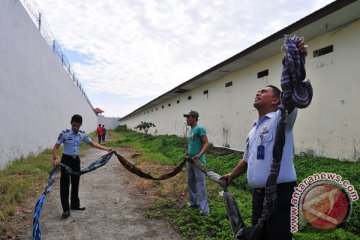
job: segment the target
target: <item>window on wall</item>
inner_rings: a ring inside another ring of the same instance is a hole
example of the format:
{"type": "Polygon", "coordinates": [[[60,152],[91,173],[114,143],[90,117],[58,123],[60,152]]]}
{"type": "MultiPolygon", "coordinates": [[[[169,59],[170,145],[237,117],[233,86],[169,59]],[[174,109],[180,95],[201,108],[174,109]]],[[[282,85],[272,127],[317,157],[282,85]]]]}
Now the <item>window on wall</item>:
{"type": "Polygon", "coordinates": [[[162,107],[163,110],[164,106],[164,104],[162,107]]]}
{"type": "Polygon", "coordinates": [[[181,103],[180,102],[180,100],[177,100],[177,104],[181,103]]]}
{"type": "Polygon", "coordinates": [[[315,58],[329,53],[333,52],[333,45],[330,45],[323,48],[319,49],[318,49],[314,51],[313,52],[313,57],[315,58]]]}
{"type": "Polygon", "coordinates": [[[190,100],[193,98],[190,96],[189,95],[187,99],[190,100]]]}
{"type": "Polygon", "coordinates": [[[230,87],[233,85],[232,81],[225,83],[225,88],[230,87]]]}
{"type": "Polygon", "coordinates": [[[158,111],[158,108],[156,108],[156,111],[158,111]]]}
{"type": "Polygon", "coordinates": [[[171,103],[169,103],[168,106],[169,108],[171,105],[171,103]]]}
{"type": "Polygon", "coordinates": [[[208,97],[208,90],[204,90],[203,93],[204,96],[205,94],[207,99],[208,97]]]}
{"type": "Polygon", "coordinates": [[[267,69],[263,71],[257,73],[257,78],[262,78],[269,75],[269,70],[267,69]]]}

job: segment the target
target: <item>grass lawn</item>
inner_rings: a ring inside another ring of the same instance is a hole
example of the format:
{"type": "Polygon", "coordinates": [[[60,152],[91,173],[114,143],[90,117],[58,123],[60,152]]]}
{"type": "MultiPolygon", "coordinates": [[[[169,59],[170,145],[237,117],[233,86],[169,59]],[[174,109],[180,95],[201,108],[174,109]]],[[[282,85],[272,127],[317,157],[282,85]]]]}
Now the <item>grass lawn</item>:
{"type": "Polygon", "coordinates": [[[37,190],[41,192],[47,181],[50,172],[53,167],[52,154],[50,150],[46,150],[38,155],[19,159],[13,162],[5,169],[0,172],[0,230],[5,225],[6,217],[13,214],[16,210],[17,205],[22,201],[31,195],[35,194],[37,190]]]}
{"type": "MultiPolygon", "coordinates": [[[[161,181],[157,183],[159,197],[151,202],[151,206],[146,215],[150,218],[161,218],[171,222],[175,228],[181,233],[185,239],[233,239],[224,204],[222,198],[219,194],[221,190],[220,186],[207,178],[207,185],[208,195],[211,212],[207,217],[200,217],[197,210],[187,208],[187,201],[186,197],[179,197],[179,192],[186,194],[186,185],[185,170],[179,174],[184,176],[180,177],[181,181],[173,182],[171,191],[166,186],[167,192],[161,190],[165,187],[165,182],[161,181]]],[[[139,164],[145,162],[166,165],[175,165],[180,163],[186,151],[186,140],[173,135],[157,136],[144,136],[144,134],[122,129],[111,133],[117,139],[108,144],[113,147],[129,147],[142,154],[135,163],[139,164]]],[[[320,157],[296,156],[294,160],[299,183],[305,178],[315,173],[328,172],[333,172],[338,174],[349,181],[356,189],[360,189],[360,180],[359,176],[360,162],[352,162],[340,161],[333,159],[320,157]]],[[[300,240],[312,240],[316,239],[323,240],[339,240],[360,239],[360,206],[359,201],[354,201],[351,216],[348,222],[341,227],[333,230],[322,231],[308,226],[295,234],[293,239],[300,240]]],[[[230,187],[230,191],[237,201],[246,224],[250,226],[251,216],[251,193],[245,176],[242,176],[235,180],[234,186],[230,187]]],[[[216,171],[221,174],[229,172],[238,162],[242,157],[242,153],[233,153],[220,156],[207,155],[207,167],[216,171]]]]}

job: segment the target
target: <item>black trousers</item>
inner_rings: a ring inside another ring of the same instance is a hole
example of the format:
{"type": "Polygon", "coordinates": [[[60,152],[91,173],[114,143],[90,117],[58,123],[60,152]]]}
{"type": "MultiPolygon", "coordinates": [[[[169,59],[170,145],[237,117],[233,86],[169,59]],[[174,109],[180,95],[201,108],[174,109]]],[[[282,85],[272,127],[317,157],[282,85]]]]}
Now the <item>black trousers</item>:
{"type": "MultiPolygon", "coordinates": [[[[294,189],[296,182],[290,182],[288,183],[277,184],[277,200],[272,214],[269,219],[265,224],[261,236],[261,240],[292,240],[292,234],[290,231],[290,216],[291,200],[294,189]]],[[[265,194],[265,189],[253,189],[253,197],[252,208],[253,212],[252,217],[252,225],[256,225],[256,224],[262,213],[265,194]]]]}
{"type": "MultiPolygon", "coordinates": [[[[73,175],[69,175],[65,170],[64,168],[61,169],[60,186],[60,195],[62,207],[64,212],[70,210],[69,203],[69,195],[70,179],[71,181],[71,207],[75,208],[80,206],[80,201],[78,196],[80,176],[73,175]]],[[[70,167],[73,171],[80,171],[80,159],[78,156],[75,158],[72,156],[67,155],[63,154],[62,157],[61,162],[66,165],[70,167]]]]}

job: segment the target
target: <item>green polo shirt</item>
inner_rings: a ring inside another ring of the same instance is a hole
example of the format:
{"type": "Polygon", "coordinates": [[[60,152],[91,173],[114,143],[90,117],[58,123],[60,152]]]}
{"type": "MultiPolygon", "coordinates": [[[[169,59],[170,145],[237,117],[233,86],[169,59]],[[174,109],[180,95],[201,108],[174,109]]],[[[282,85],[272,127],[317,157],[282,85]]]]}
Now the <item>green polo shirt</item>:
{"type": "MultiPolygon", "coordinates": [[[[201,150],[203,146],[203,142],[201,141],[201,137],[206,136],[206,131],[204,127],[200,125],[197,124],[194,128],[191,128],[191,130],[188,135],[188,152],[189,156],[193,157],[200,153],[201,150]]],[[[199,160],[203,163],[207,162],[206,161],[205,156],[203,153],[199,160]]]]}

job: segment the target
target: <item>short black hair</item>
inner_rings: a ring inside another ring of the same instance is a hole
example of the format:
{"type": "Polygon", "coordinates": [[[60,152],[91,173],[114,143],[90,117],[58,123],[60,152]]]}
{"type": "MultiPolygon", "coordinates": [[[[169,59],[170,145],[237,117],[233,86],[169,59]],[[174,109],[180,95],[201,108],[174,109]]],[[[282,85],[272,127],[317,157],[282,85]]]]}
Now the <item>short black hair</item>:
{"type": "Polygon", "coordinates": [[[82,116],[77,114],[76,114],[74,115],[73,115],[71,119],[71,123],[75,122],[78,123],[82,124],[82,116]]]}
{"type": "Polygon", "coordinates": [[[279,98],[280,98],[281,94],[281,90],[275,86],[273,85],[269,85],[265,86],[268,87],[272,88],[273,96],[279,98]]]}

